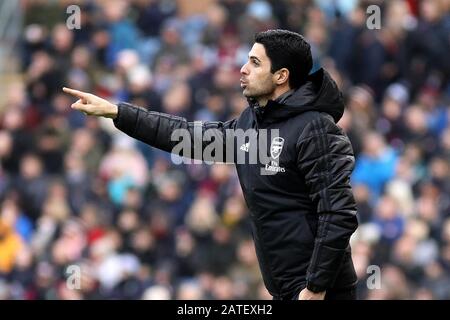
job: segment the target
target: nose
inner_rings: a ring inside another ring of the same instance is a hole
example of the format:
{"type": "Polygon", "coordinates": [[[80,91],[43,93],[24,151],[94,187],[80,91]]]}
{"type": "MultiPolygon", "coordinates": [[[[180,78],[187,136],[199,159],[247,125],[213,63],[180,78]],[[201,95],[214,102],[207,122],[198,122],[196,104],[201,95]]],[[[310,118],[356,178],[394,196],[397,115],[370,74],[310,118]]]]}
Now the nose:
{"type": "Polygon", "coordinates": [[[243,65],[240,70],[240,73],[244,75],[248,75],[247,63],[243,65]]]}

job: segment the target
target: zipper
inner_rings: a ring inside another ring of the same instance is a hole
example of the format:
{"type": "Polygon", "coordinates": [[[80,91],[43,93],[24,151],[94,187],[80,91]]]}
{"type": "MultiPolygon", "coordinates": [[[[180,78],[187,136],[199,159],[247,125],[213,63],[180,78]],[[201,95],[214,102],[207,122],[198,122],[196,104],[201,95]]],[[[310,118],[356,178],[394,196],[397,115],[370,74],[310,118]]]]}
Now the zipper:
{"type": "Polygon", "coordinates": [[[256,121],[258,125],[258,122],[262,122],[263,120],[265,109],[266,108],[258,106],[253,109],[255,112],[255,116],[257,121],[256,121]]]}

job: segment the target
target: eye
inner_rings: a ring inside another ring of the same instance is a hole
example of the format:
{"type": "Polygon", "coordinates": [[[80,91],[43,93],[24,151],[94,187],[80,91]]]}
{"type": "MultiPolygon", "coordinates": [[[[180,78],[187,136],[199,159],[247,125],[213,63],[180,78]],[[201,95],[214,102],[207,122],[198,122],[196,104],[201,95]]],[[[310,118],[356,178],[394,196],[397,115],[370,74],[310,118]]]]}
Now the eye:
{"type": "Polygon", "coordinates": [[[259,66],[260,65],[258,61],[254,59],[252,59],[252,63],[256,66],[259,66]]]}

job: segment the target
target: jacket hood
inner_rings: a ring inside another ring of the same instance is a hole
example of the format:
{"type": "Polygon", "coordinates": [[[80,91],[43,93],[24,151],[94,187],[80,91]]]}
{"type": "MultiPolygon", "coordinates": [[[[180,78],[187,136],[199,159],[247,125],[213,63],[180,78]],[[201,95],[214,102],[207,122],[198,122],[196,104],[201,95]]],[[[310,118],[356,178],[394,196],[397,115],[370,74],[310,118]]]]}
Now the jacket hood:
{"type": "Polygon", "coordinates": [[[324,112],[332,116],[336,123],[342,117],[344,110],[344,104],[342,94],[339,90],[335,82],[324,68],[320,69],[309,75],[305,83],[296,90],[281,99],[277,99],[274,101],[270,100],[266,106],[258,109],[264,109],[264,122],[273,122],[288,118],[309,111],[313,111],[324,112]]]}

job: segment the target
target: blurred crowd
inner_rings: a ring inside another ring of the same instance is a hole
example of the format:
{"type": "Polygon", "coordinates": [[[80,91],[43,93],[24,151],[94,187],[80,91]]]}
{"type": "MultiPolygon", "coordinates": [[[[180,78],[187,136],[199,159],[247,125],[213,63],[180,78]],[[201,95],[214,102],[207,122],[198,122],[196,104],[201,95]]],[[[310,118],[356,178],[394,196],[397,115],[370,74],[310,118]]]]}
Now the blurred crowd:
{"type": "Polygon", "coordinates": [[[19,53],[23,81],[10,84],[5,104],[0,107],[0,299],[271,299],[262,282],[249,226],[248,213],[233,166],[221,164],[175,165],[169,155],[130,138],[114,128],[111,120],[86,116],[70,108],[73,99],[61,92],[62,85],[93,93],[114,102],[127,101],[149,109],[179,115],[191,120],[229,120],[248,106],[239,86],[239,69],[246,61],[254,33],[271,28],[283,28],[303,33],[311,44],[314,58],[313,71],[322,66],[328,70],[344,94],[347,109],[339,124],[349,134],[356,156],[356,165],[352,179],[360,225],[351,240],[361,299],[450,299],[450,104],[450,2],[445,0],[341,1],[311,0],[177,0],[146,0],[70,1],[81,7],[80,29],[71,30],[66,26],[68,1],[23,1],[24,26],[19,53]],[[367,6],[375,3],[381,10],[381,29],[367,28],[367,6]],[[382,277],[373,281],[378,267],[382,277]]]}

